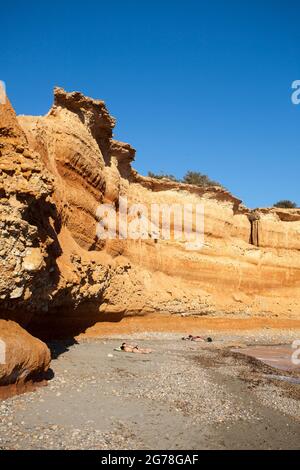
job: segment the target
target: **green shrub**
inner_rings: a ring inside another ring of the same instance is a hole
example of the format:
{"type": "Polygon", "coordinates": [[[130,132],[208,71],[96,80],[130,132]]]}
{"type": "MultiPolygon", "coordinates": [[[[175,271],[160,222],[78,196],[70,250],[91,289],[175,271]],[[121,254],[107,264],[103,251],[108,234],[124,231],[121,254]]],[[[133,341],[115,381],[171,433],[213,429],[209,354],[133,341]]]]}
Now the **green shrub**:
{"type": "Polygon", "coordinates": [[[208,176],[199,172],[192,171],[188,171],[183,178],[182,182],[189,184],[200,186],[221,186],[220,183],[210,179],[208,176]]]}
{"type": "Polygon", "coordinates": [[[159,179],[163,179],[163,178],[174,181],[203,187],[214,186],[218,186],[222,187],[222,185],[216,181],[212,180],[206,175],[199,172],[191,171],[187,172],[182,179],[177,179],[174,175],[161,172],[159,174],[148,171],[148,177],[159,179]]]}
{"type": "Polygon", "coordinates": [[[168,179],[174,181],[179,181],[174,175],[170,174],[165,174],[161,172],[162,173],[157,174],[150,171],[148,171],[148,177],[154,178],[157,179],[164,179],[162,178],[168,179]]]}
{"type": "Polygon", "coordinates": [[[273,207],[282,208],[287,208],[292,209],[297,208],[297,204],[296,203],[289,200],[281,200],[276,203],[275,203],[273,207]]]}

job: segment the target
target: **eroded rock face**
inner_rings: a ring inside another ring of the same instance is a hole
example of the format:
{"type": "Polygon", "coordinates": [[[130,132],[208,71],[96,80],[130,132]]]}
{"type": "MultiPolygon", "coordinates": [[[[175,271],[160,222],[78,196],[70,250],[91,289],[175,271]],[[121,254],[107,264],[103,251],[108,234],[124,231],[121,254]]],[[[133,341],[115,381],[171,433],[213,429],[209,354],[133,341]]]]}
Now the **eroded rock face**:
{"type": "Polygon", "coordinates": [[[0,320],[0,398],[15,392],[19,393],[31,386],[36,382],[43,380],[50,364],[50,352],[46,344],[31,335],[13,321],[0,320]]]}
{"type": "Polygon", "coordinates": [[[48,248],[53,242],[50,231],[48,214],[53,209],[49,198],[53,190],[53,178],[46,170],[38,154],[29,147],[27,139],[18,122],[15,114],[8,100],[5,105],[0,105],[0,237],[0,299],[2,310],[15,309],[17,301],[23,300],[29,303],[33,293],[37,299],[33,302],[42,302],[44,295],[44,285],[47,281],[48,275],[45,269],[47,265],[48,253],[48,248]]]}
{"type": "Polygon", "coordinates": [[[189,314],[239,313],[275,315],[299,315],[300,299],[300,210],[258,209],[254,212],[244,207],[239,199],[220,187],[202,188],[170,181],[142,177],[130,167],[136,152],[130,145],[113,140],[113,132],[115,121],[109,114],[103,101],[88,98],[77,92],[69,93],[57,87],[54,94],[54,105],[46,116],[22,116],[16,117],[10,105],[0,106],[0,189],[1,193],[0,274],[0,308],[3,317],[16,319],[26,325],[49,332],[54,324],[57,331],[69,323],[80,325],[80,329],[90,322],[125,314],[138,314],[156,311],[189,314]],[[151,203],[180,204],[203,204],[205,213],[204,226],[204,247],[187,251],[182,241],[157,239],[139,240],[101,240],[96,237],[97,218],[96,214],[99,203],[112,203],[118,212],[119,196],[126,196],[129,203],[142,203],[149,207],[151,203]]]}

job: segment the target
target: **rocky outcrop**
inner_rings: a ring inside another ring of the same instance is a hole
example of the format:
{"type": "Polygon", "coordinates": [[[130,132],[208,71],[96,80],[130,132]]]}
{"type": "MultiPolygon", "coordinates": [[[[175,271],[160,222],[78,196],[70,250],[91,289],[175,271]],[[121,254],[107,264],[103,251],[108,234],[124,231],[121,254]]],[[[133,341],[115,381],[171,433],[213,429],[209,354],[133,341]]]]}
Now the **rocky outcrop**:
{"type": "Polygon", "coordinates": [[[0,398],[4,398],[12,393],[20,393],[26,390],[33,388],[35,384],[39,383],[44,380],[50,364],[50,352],[46,344],[31,335],[13,321],[0,320],[0,398]]]}
{"type": "Polygon", "coordinates": [[[16,117],[10,105],[0,106],[0,164],[1,218],[2,230],[0,236],[0,306],[2,318],[13,318],[38,334],[60,335],[79,332],[90,324],[105,318],[117,319],[123,315],[142,314],[155,311],[183,314],[221,314],[299,315],[300,299],[300,210],[266,209],[248,210],[240,200],[221,187],[201,188],[164,179],[160,180],[141,176],[130,166],[135,157],[135,150],[129,145],[113,139],[114,120],[109,114],[103,101],[88,98],[77,92],[69,93],[58,87],[54,93],[54,104],[46,116],[22,116],[16,117]],[[106,240],[97,238],[97,209],[101,203],[111,204],[119,212],[119,196],[128,198],[128,204],[141,203],[150,209],[150,204],[202,204],[204,208],[204,245],[187,250],[182,240],[153,237],[143,240],[114,239],[106,240]]]}
{"type": "Polygon", "coordinates": [[[37,303],[44,297],[48,274],[46,269],[50,261],[48,255],[49,248],[53,241],[48,215],[55,210],[51,203],[49,198],[53,190],[53,179],[47,171],[40,159],[40,155],[29,147],[27,139],[18,122],[15,114],[8,100],[5,105],[0,105],[0,230],[0,299],[2,310],[15,309],[18,301],[22,300],[30,304],[33,296],[33,303],[37,303]]]}

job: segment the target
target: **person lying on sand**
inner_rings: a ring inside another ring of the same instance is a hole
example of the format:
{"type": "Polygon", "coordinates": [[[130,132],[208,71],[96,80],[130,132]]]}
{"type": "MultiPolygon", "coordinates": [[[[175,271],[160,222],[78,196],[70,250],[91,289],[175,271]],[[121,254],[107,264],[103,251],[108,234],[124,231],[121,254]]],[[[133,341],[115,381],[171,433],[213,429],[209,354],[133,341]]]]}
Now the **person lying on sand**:
{"type": "Polygon", "coordinates": [[[201,341],[205,341],[205,339],[200,336],[198,336],[188,335],[187,337],[183,337],[182,340],[186,340],[198,342],[201,341]]]}
{"type": "Polygon", "coordinates": [[[212,338],[208,337],[206,338],[202,338],[204,337],[198,336],[189,335],[186,337],[182,337],[182,340],[188,340],[197,342],[204,341],[208,342],[212,342],[212,338]]]}
{"type": "Polygon", "coordinates": [[[144,354],[148,354],[152,352],[152,350],[150,349],[144,348],[139,348],[139,346],[133,346],[123,342],[120,348],[121,351],[126,352],[144,354]]]}

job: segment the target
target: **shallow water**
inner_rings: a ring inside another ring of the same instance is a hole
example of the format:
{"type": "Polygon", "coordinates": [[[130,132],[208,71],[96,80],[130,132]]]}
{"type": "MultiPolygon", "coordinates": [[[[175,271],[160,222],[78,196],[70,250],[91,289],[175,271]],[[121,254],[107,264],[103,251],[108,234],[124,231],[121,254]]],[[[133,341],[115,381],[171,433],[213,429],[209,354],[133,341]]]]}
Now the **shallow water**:
{"type": "Polygon", "coordinates": [[[264,377],[272,379],[274,379],[286,382],[293,384],[299,384],[300,386],[300,378],[294,377],[286,376],[271,374],[265,374],[264,377]]]}
{"type": "MultiPolygon", "coordinates": [[[[289,371],[300,370],[300,364],[296,364],[292,357],[296,355],[296,350],[290,345],[277,345],[275,346],[250,346],[245,348],[237,349],[232,349],[233,352],[237,352],[257,359],[268,365],[280,370],[289,371]]],[[[300,354],[298,354],[298,359],[300,356],[300,354]]]]}

